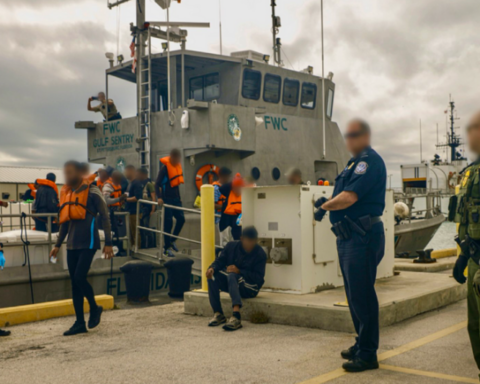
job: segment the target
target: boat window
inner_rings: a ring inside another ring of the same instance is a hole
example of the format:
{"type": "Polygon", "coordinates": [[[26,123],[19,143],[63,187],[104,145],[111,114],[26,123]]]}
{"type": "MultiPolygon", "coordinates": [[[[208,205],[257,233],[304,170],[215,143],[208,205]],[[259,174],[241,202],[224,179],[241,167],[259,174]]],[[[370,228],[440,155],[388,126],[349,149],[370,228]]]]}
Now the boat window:
{"type": "Polygon", "coordinates": [[[210,74],[205,76],[204,79],[204,99],[207,100],[211,100],[218,99],[220,95],[220,78],[219,73],[213,73],[215,74],[210,74]]]}
{"type": "Polygon", "coordinates": [[[247,99],[258,100],[260,97],[262,76],[261,72],[253,70],[247,68],[244,70],[244,74],[242,88],[242,97],[247,99]]]}
{"type": "Polygon", "coordinates": [[[301,103],[302,108],[313,109],[315,108],[316,101],[317,87],[315,84],[311,83],[303,83],[302,90],[301,103]]]}
{"type": "Polygon", "coordinates": [[[261,174],[260,171],[258,167],[253,167],[255,168],[252,168],[251,172],[251,176],[252,176],[254,180],[258,180],[259,179],[261,174]]]}
{"type": "Polygon", "coordinates": [[[281,172],[280,172],[279,168],[275,167],[274,169],[273,167],[272,173],[272,177],[275,181],[279,180],[281,176],[281,172]]]}
{"type": "Polygon", "coordinates": [[[197,101],[203,101],[203,77],[198,77],[190,79],[190,99],[194,99],[197,101]]]}
{"type": "Polygon", "coordinates": [[[292,106],[296,107],[298,104],[299,91],[300,87],[300,82],[297,80],[287,79],[286,78],[284,82],[283,99],[283,104],[288,106],[292,106]]]}
{"type": "Polygon", "coordinates": [[[282,81],[280,76],[270,74],[266,74],[265,76],[264,93],[263,97],[265,102],[277,103],[280,101],[281,83],[282,81]]]}
{"type": "Polygon", "coordinates": [[[199,101],[208,101],[220,98],[220,78],[219,73],[214,73],[206,75],[197,77],[190,79],[190,98],[199,101]]]}
{"type": "Polygon", "coordinates": [[[334,91],[331,89],[329,89],[328,92],[327,109],[326,113],[328,117],[328,118],[332,119],[333,109],[334,95],[334,91]]]}

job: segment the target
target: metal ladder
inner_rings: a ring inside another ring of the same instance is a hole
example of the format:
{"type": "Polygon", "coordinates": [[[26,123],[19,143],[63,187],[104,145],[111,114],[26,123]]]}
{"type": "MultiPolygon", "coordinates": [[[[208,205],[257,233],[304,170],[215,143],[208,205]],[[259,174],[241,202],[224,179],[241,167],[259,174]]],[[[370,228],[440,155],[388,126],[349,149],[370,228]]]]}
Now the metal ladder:
{"type": "MultiPolygon", "coordinates": [[[[150,27],[148,30],[148,53],[147,58],[141,57],[138,58],[138,69],[140,72],[140,89],[137,115],[139,120],[138,125],[137,142],[140,144],[139,149],[139,163],[141,167],[144,167],[151,171],[150,166],[150,133],[151,111],[151,101],[152,79],[151,65],[152,49],[150,27]]],[[[143,39],[138,43],[143,45],[143,39]]],[[[141,50],[137,50],[139,53],[141,50]]]]}

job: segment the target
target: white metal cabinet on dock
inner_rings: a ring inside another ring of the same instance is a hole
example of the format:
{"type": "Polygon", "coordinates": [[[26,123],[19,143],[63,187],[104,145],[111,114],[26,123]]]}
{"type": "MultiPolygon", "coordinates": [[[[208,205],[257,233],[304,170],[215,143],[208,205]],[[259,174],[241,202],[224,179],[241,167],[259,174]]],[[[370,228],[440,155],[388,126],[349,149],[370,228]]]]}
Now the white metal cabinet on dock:
{"type": "MultiPolygon", "coordinates": [[[[243,226],[256,225],[261,242],[268,254],[268,260],[264,290],[302,294],[314,292],[344,285],[339,265],[335,237],[332,233],[328,213],[320,224],[313,219],[313,202],[322,196],[330,197],[334,187],[314,186],[281,186],[246,188],[242,191],[243,226]]],[[[386,249],[385,256],[378,269],[377,279],[393,276],[394,260],[394,240],[393,193],[388,190],[386,209],[383,217],[386,239],[386,249]]]]}

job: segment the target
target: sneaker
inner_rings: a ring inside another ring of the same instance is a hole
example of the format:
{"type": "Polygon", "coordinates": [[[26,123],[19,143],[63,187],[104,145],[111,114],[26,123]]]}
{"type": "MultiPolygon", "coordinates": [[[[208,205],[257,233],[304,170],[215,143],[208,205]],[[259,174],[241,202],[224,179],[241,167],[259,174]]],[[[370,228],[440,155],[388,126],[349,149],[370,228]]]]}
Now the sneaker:
{"type": "Polygon", "coordinates": [[[164,256],[174,258],[172,257],[176,257],[175,256],[171,250],[169,249],[168,249],[164,251],[164,256]]]}
{"type": "Polygon", "coordinates": [[[355,358],[356,353],[358,350],[358,348],[354,345],[348,349],[341,352],[341,357],[346,360],[353,360],[354,356],[355,358]]]}
{"type": "Polygon", "coordinates": [[[68,330],[65,333],[64,331],[64,336],[71,336],[88,332],[86,327],[85,323],[81,323],[75,322],[73,326],[68,330]]]}
{"type": "Polygon", "coordinates": [[[242,328],[241,320],[240,320],[235,317],[233,315],[223,327],[224,330],[227,331],[234,331],[239,329],[242,328]]]}
{"type": "Polygon", "coordinates": [[[379,368],[379,364],[377,360],[376,360],[369,362],[362,359],[358,357],[354,357],[354,359],[350,361],[346,362],[342,365],[343,369],[348,372],[362,372],[368,370],[378,369],[379,368]]]}
{"type": "Polygon", "coordinates": [[[0,328],[0,337],[5,337],[10,335],[11,333],[10,331],[2,330],[0,328]]]}
{"type": "Polygon", "coordinates": [[[100,324],[102,312],[103,312],[103,307],[99,305],[95,311],[91,311],[88,323],[88,328],[91,329],[92,329],[96,327],[100,324]]]}
{"type": "Polygon", "coordinates": [[[176,252],[179,252],[179,250],[177,246],[176,247],[176,242],[172,242],[171,244],[171,248],[176,252]]]}
{"type": "Polygon", "coordinates": [[[213,327],[218,326],[224,323],[226,323],[227,320],[223,313],[216,312],[213,317],[208,324],[209,327],[213,327]]]}

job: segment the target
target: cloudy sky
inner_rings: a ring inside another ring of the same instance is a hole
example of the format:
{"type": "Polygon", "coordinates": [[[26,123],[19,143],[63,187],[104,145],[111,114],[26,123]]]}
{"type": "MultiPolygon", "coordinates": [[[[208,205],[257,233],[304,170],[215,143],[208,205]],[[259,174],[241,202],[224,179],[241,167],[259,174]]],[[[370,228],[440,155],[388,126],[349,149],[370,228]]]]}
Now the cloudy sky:
{"type": "MultiPolygon", "coordinates": [[[[423,157],[428,160],[434,155],[438,122],[441,141],[445,133],[445,111],[451,94],[458,105],[459,126],[464,127],[469,115],[480,107],[480,51],[479,0],[340,0],[325,0],[325,31],[326,73],[333,71],[336,90],[334,117],[342,129],[346,121],[353,116],[361,116],[370,121],[374,131],[374,146],[384,157],[397,185],[399,164],[419,161],[419,122],[421,118],[423,129],[423,157]]],[[[134,0],[114,10],[109,11],[104,0],[0,0],[0,133],[0,164],[58,166],[68,158],[86,159],[86,132],[73,129],[75,120],[100,120],[86,109],[87,98],[104,88],[104,70],[108,64],[104,56],[106,51],[119,52],[128,57],[129,23],[134,21],[134,0]]],[[[300,70],[311,64],[319,75],[321,70],[320,41],[320,0],[277,0],[277,13],[281,16],[283,26],[280,32],[286,57],[285,66],[300,70]]],[[[270,0],[222,0],[222,12],[224,53],[247,49],[270,53],[270,0]]],[[[187,46],[193,50],[219,52],[219,0],[182,0],[181,4],[172,4],[171,20],[211,22],[211,29],[191,30],[187,46]]],[[[122,114],[129,117],[135,113],[135,95],[133,86],[112,79],[110,92],[122,114]]],[[[165,13],[151,0],[147,0],[147,12],[149,20],[165,20],[165,13]]]]}

